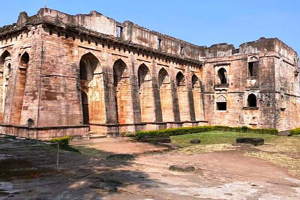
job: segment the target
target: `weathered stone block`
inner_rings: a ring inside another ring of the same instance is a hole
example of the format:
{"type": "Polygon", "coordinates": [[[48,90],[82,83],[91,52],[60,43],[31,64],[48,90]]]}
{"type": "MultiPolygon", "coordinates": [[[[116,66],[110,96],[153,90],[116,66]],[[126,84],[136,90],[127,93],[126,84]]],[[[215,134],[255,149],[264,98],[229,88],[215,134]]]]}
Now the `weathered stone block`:
{"type": "Polygon", "coordinates": [[[262,138],[237,138],[236,141],[236,143],[242,143],[256,145],[254,146],[263,145],[264,143],[264,139],[262,138]]]}

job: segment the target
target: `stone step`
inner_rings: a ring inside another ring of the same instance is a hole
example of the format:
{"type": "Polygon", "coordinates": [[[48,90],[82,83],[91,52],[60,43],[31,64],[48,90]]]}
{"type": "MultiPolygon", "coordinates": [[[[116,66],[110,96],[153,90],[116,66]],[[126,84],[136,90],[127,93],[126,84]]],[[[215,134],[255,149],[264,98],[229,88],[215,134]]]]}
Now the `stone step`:
{"type": "Polygon", "coordinates": [[[90,139],[102,138],[106,138],[108,136],[106,135],[93,132],[89,132],[88,137],[90,139]]]}
{"type": "Polygon", "coordinates": [[[281,131],[281,133],[280,131],[278,135],[281,136],[291,136],[291,135],[290,131],[281,131]]]}

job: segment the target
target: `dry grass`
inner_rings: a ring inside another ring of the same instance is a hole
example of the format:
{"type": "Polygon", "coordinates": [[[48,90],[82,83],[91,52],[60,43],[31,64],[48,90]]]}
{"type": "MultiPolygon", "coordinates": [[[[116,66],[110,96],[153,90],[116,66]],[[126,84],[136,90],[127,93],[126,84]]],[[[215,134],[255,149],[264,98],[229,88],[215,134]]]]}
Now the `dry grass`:
{"type": "Polygon", "coordinates": [[[300,137],[279,137],[276,139],[271,141],[271,142],[266,145],[255,147],[253,147],[257,149],[260,151],[249,151],[243,154],[246,156],[253,157],[265,160],[282,167],[286,169],[293,175],[300,176],[300,137]]]}
{"type": "Polygon", "coordinates": [[[184,135],[174,136],[171,137],[172,141],[172,143],[178,146],[183,147],[195,146],[196,145],[190,143],[191,140],[195,139],[199,139],[201,140],[201,144],[200,145],[223,144],[233,144],[236,142],[236,138],[241,137],[259,138],[263,138],[266,142],[272,141],[273,139],[277,138],[277,136],[266,134],[245,133],[235,132],[214,131],[210,131],[212,132],[208,132],[193,134],[188,134],[184,135]]]}
{"type": "Polygon", "coordinates": [[[237,147],[230,144],[212,144],[208,145],[199,145],[182,148],[175,150],[179,153],[191,154],[208,153],[220,151],[226,151],[235,150],[237,147]]]}
{"type": "Polygon", "coordinates": [[[215,152],[222,151],[239,150],[237,146],[232,145],[237,137],[259,137],[265,139],[266,144],[261,146],[249,146],[249,148],[244,149],[240,152],[245,156],[258,158],[272,163],[284,168],[289,171],[289,173],[293,175],[300,176],[300,136],[286,137],[281,137],[272,135],[262,134],[237,133],[233,132],[229,132],[215,131],[215,132],[192,134],[172,137],[172,143],[182,147],[176,151],[180,153],[190,154],[194,154],[215,152]],[[195,145],[188,143],[193,139],[201,139],[201,144],[195,145]]]}

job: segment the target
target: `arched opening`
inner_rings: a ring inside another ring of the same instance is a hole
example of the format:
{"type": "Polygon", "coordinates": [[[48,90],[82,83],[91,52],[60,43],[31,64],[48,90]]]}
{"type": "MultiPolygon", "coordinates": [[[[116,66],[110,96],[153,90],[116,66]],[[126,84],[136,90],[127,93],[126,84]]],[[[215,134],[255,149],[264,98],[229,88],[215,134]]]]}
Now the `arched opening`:
{"type": "Polygon", "coordinates": [[[99,60],[91,53],[90,53],[83,55],[80,61],[80,80],[84,81],[88,81],[88,83],[93,80],[94,76],[94,73],[96,69],[100,64],[99,60]]]}
{"type": "Polygon", "coordinates": [[[174,121],[173,104],[172,98],[173,100],[171,87],[169,73],[163,68],[159,71],[158,75],[158,79],[160,96],[160,104],[162,112],[162,120],[163,122],[174,121]]]}
{"type": "Polygon", "coordinates": [[[223,68],[222,68],[218,70],[218,74],[219,80],[221,84],[226,84],[227,82],[227,71],[223,68]]]}
{"type": "MultiPolygon", "coordinates": [[[[22,110],[26,85],[27,76],[27,72],[29,67],[30,58],[28,53],[26,51],[21,57],[20,62],[20,66],[18,70],[17,84],[15,96],[16,101],[20,101],[16,104],[17,113],[16,111],[16,121],[21,124],[21,120],[22,110]]],[[[24,125],[26,122],[27,121],[24,121],[24,125]]],[[[26,120],[28,119],[23,119],[26,120]]]]}
{"type": "Polygon", "coordinates": [[[140,66],[138,70],[138,80],[139,88],[141,89],[143,85],[144,82],[145,84],[145,82],[150,80],[150,76],[149,69],[145,64],[144,64],[140,65],[140,66]]]}
{"type": "Polygon", "coordinates": [[[217,98],[217,103],[216,101],[217,105],[217,110],[224,111],[228,110],[227,109],[227,102],[226,98],[222,95],[217,98]]]}
{"type": "Polygon", "coordinates": [[[88,54],[83,55],[79,63],[79,77],[81,86],[82,94],[82,116],[84,124],[95,123],[105,123],[106,119],[105,113],[104,92],[103,75],[99,60],[95,55],[91,53],[86,53],[88,54]]]}
{"type": "Polygon", "coordinates": [[[118,60],[114,63],[113,69],[114,81],[114,86],[117,87],[123,84],[121,83],[123,82],[124,84],[124,78],[123,80],[125,73],[126,69],[127,71],[127,67],[125,63],[125,62],[120,59],[118,60]]]}
{"type": "Polygon", "coordinates": [[[115,103],[116,112],[117,118],[116,116],[117,123],[121,124],[132,123],[132,118],[129,118],[128,115],[133,112],[132,111],[132,101],[130,97],[131,97],[131,88],[128,70],[127,66],[123,60],[120,59],[115,62],[113,67],[113,71],[114,89],[116,102],[115,103]]]}
{"type": "Polygon", "coordinates": [[[83,91],[81,91],[82,104],[83,118],[83,124],[89,124],[89,118],[90,120],[89,113],[89,104],[88,95],[83,91]]]}
{"type": "MultiPolygon", "coordinates": [[[[1,73],[3,74],[2,78],[4,78],[4,83],[0,85],[4,85],[3,84],[7,87],[11,72],[11,57],[9,52],[7,51],[5,51],[2,55],[0,59],[0,63],[1,73]]],[[[6,92],[5,93],[6,95],[6,92]]]]}
{"type": "Polygon", "coordinates": [[[194,106],[195,116],[196,120],[202,120],[204,118],[203,115],[203,100],[201,94],[201,86],[200,79],[194,74],[192,77],[192,95],[194,106]]]}
{"type": "Polygon", "coordinates": [[[22,55],[20,65],[25,69],[27,69],[29,61],[30,57],[29,59],[29,54],[26,52],[22,55]]]}
{"type": "Polygon", "coordinates": [[[3,117],[5,110],[5,106],[7,91],[9,80],[12,68],[11,67],[11,56],[9,52],[8,51],[4,51],[1,56],[0,59],[0,107],[1,105],[0,112],[0,122],[3,122],[3,117]]]}
{"type": "Polygon", "coordinates": [[[176,76],[176,80],[177,92],[179,109],[180,119],[182,121],[189,121],[191,120],[190,113],[190,109],[188,93],[186,86],[185,79],[185,77],[182,72],[178,72],[176,76]]]}
{"type": "Polygon", "coordinates": [[[163,70],[162,68],[159,72],[159,87],[160,89],[162,85],[165,84],[169,84],[170,82],[169,75],[167,71],[163,68],[163,70]]]}
{"type": "Polygon", "coordinates": [[[180,72],[178,72],[176,78],[176,83],[177,87],[184,86],[185,84],[185,80],[184,75],[180,72]]]}
{"type": "Polygon", "coordinates": [[[192,77],[192,87],[193,89],[198,88],[200,88],[200,82],[197,76],[194,74],[192,77]]]}
{"type": "Polygon", "coordinates": [[[250,94],[248,97],[247,102],[248,100],[248,107],[257,107],[257,99],[255,95],[254,94],[250,94]]]}
{"type": "Polygon", "coordinates": [[[22,113],[24,101],[24,96],[26,87],[27,73],[29,67],[30,59],[29,54],[26,52],[24,52],[21,57],[19,63],[19,67],[17,71],[16,88],[15,94],[14,97],[14,107],[15,111],[11,114],[14,116],[13,119],[14,123],[19,124],[25,124],[27,123],[27,119],[22,119],[22,113]]]}
{"type": "Polygon", "coordinates": [[[142,64],[138,69],[138,75],[139,95],[140,99],[141,117],[141,121],[144,122],[152,122],[156,119],[154,117],[155,115],[151,113],[154,113],[154,99],[152,98],[153,94],[152,87],[152,83],[150,77],[150,71],[148,67],[144,64],[142,64]]]}

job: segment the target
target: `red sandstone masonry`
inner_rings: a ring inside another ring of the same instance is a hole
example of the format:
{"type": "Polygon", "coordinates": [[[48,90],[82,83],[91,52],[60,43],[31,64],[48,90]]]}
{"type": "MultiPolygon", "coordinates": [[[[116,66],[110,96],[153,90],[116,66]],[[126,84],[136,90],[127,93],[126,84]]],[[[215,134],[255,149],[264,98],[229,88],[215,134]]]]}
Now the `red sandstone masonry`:
{"type": "Polygon", "coordinates": [[[85,135],[89,132],[101,134],[119,134],[136,131],[208,124],[213,125],[244,126],[259,128],[276,128],[283,131],[299,126],[300,122],[298,110],[300,105],[299,82],[299,59],[297,53],[278,39],[268,39],[262,38],[257,41],[242,44],[237,50],[233,45],[219,44],[209,47],[193,45],[187,42],[146,29],[128,21],[121,23],[94,11],[87,15],[68,15],[55,10],[45,8],[40,10],[37,15],[30,17],[21,12],[17,24],[0,28],[0,116],[2,133],[25,137],[38,138],[33,130],[39,130],[38,139],[45,139],[67,135],[85,135]],[[256,107],[249,107],[248,98],[251,93],[256,96],[256,107]],[[257,67],[256,76],[250,76],[249,65],[253,61],[257,67]],[[221,83],[220,70],[225,70],[226,84],[221,83]],[[226,103],[227,110],[218,110],[218,103],[226,103]],[[29,117],[33,120],[32,129],[26,128],[29,117]],[[30,55],[28,63],[23,61],[26,54],[30,55]],[[118,35],[118,27],[122,28],[121,35],[118,35]],[[86,72],[86,78],[81,77],[86,72]],[[89,123],[89,128],[83,125],[89,123]]]}

